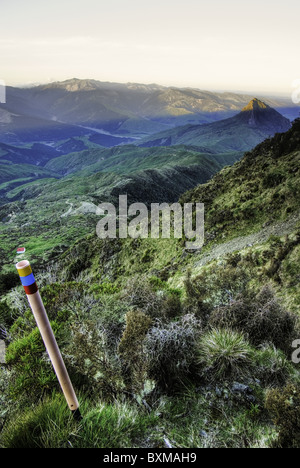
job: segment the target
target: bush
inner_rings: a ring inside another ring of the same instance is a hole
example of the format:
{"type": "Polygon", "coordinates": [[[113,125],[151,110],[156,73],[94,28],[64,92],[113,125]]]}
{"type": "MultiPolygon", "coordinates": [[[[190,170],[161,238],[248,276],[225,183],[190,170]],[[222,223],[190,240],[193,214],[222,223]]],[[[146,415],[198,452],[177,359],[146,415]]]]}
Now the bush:
{"type": "MultiPolygon", "coordinates": [[[[142,278],[130,280],[122,294],[123,299],[132,307],[137,308],[153,319],[160,319],[166,321],[168,321],[180,316],[182,311],[180,295],[176,289],[169,289],[164,286],[166,290],[157,290],[157,281],[153,285],[153,276],[152,279],[142,278]]],[[[160,283],[163,285],[166,283],[162,282],[160,283]]]]}
{"type": "Polygon", "coordinates": [[[196,306],[199,310],[199,314],[203,319],[204,321],[207,320],[213,308],[219,306],[224,306],[231,303],[234,298],[241,294],[245,295],[251,275],[238,265],[237,267],[221,264],[223,265],[216,265],[208,272],[205,271],[196,277],[191,279],[191,271],[188,272],[185,282],[185,286],[187,298],[187,304],[196,306]]]}
{"type": "Polygon", "coordinates": [[[286,174],[282,172],[282,170],[276,168],[272,171],[267,173],[263,178],[262,181],[262,185],[264,189],[272,188],[276,187],[281,184],[282,181],[286,178],[286,174]]]}
{"type": "Polygon", "coordinates": [[[198,363],[203,369],[202,374],[210,381],[216,382],[224,380],[239,380],[249,376],[254,367],[254,352],[242,334],[228,329],[213,329],[202,337],[198,345],[198,363]]]}
{"type": "Polygon", "coordinates": [[[0,274],[0,293],[1,295],[7,292],[20,284],[20,280],[17,274],[15,273],[8,273],[4,274],[0,274]]]}
{"type": "Polygon", "coordinates": [[[295,373],[293,366],[282,351],[277,349],[273,346],[265,346],[264,348],[256,352],[257,368],[256,377],[260,379],[265,386],[274,387],[279,387],[285,385],[288,379],[294,375],[295,373]]]}
{"type": "Polygon", "coordinates": [[[176,386],[183,379],[191,377],[191,371],[195,365],[196,355],[196,344],[199,339],[201,331],[201,322],[192,315],[185,315],[179,321],[166,324],[157,321],[154,327],[151,328],[147,335],[145,342],[145,350],[147,355],[149,370],[149,377],[155,380],[159,388],[168,392],[174,391],[176,386]]]}
{"type": "Polygon", "coordinates": [[[68,357],[66,364],[70,364],[74,376],[70,375],[72,381],[78,380],[88,395],[99,395],[108,401],[111,401],[124,391],[124,386],[121,369],[121,364],[118,356],[115,342],[110,342],[110,336],[102,324],[87,319],[71,325],[71,338],[70,343],[66,350],[68,357]]]}
{"type": "Polygon", "coordinates": [[[148,281],[144,279],[138,279],[134,278],[129,281],[123,291],[122,297],[131,307],[135,307],[142,311],[146,314],[153,318],[157,318],[160,314],[161,308],[161,302],[160,298],[157,293],[153,291],[152,287],[148,281]]]}
{"type": "Polygon", "coordinates": [[[296,323],[296,316],[284,309],[277,300],[272,290],[269,286],[264,286],[258,295],[247,298],[243,297],[234,301],[227,306],[221,307],[215,310],[210,317],[209,324],[214,327],[230,327],[246,334],[253,345],[257,346],[268,342],[274,344],[275,347],[281,349],[286,352],[290,352],[290,347],[293,339],[296,323]]]}
{"type": "Polygon", "coordinates": [[[150,318],[142,312],[137,310],[132,310],[126,314],[126,327],[125,329],[119,345],[119,353],[121,361],[123,365],[123,371],[124,379],[129,389],[135,393],[139,391],[142,387],[147,378],[147,374],[146,357],[143,351],[143,343],[152,322],[150,318]]]}
{"type": "Polygon", "coordinates": [[[277,440],[274,444],[274,448],[300,448],[300,387],[290,384],[283,389],[278,389],[270,390],[267,395],[265,404],[266,408],[270,413],[273,419],[274,423],[277,427],[279,431],[279,435],[277,440]]]}

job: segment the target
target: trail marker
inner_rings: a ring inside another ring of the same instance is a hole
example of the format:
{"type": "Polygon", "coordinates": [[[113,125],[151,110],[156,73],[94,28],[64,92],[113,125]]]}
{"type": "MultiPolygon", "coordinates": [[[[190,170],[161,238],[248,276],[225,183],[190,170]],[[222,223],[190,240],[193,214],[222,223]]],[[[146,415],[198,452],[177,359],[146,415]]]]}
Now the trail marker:
{"type": "Polygon", "coordinates": [[[49,356],[68,405],[74,417],[77,419],[81,418],[78,401],[66,368],[54,335],[33,274],[29,261],[25,260],[20,262],[16,265],[21,281],[28,299],[29,304],[31,308],[49,356]]]}

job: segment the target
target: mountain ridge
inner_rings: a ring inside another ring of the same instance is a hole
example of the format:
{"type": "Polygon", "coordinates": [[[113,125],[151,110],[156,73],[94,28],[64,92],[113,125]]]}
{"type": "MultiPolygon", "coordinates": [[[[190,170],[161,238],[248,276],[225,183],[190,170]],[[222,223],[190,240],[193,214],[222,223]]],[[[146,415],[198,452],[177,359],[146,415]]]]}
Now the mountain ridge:
{"type": "MultiPolygon", "coordinates": [[[[209,123],[231,117],[243,109],[250,99],[250,95],[227,92],[217,92],[205,91],[194,88],[184,88],[168,87],[155,84],[148,85],[136,83],[113,83],[87,79],[83,80],[75,79],[24,88],[7,87],[7,104],[0,104],[0,113],[8,112],[30,118],[49,120],[49,125],[60,124],[87,127],[91,133],[91,129],[108,132],[115,136],[132,137],[139,138],[182,125],[201,124],[209,123]]],[[[274,108],[279,109],[295,118],[298,111],[297,106],[291,104],[290,100],[281,98],[264,98],[265,102],[274,108]]],[[[8,123],[0,129],[2,134],[12,132],[8,123]]]]}
{"type": "Polygon", "coordinates": [[[159,133],[143,140],[137,143],[138,146],[169,146],[181,144],[199,146],[216,151],[247,151],[254,147],[265,139],[273,135],[278,132],[282,133],[288,130],[291,126],[290,121],[265,103],[255,98],[248,103],[238,114],[232,117],[209,124],[199,125],[189,125],[175,128],[175,129],[159,133]]]}

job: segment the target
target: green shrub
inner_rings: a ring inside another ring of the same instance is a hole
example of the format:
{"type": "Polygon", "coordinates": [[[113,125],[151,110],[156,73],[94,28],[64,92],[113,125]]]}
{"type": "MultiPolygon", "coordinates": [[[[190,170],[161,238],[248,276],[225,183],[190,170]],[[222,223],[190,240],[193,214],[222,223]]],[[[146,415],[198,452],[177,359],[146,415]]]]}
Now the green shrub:
{"type": "Polygon", "coordinates": [[[279,169],[276,169],[275,167],[275,169],[269,172],[263,177],[262,181],[262,185],[264,189],[272,188],[276,187],[281,184],[282,181],[286,178],[286,174],[281,171],[283,170],[279,169]]]}
{"type": "Polygon", "coordinates": [[[262,382],[265,387],[279,387],[285,385],[288,379],[295,375],[295,371],[293,366],[282,351],[277,349],[273,346],[265,346],[264,348],[256,352],[257,367],[255,376],[262,382]]]}
{"type": "MultiPolygon", "coordinates": [[[[9,389],[10,396],[15,399],[24,397],[34,402],[38,400],[43,395],[52,391],[52,389],[58,386],[57,380],[51,363],[48,358],[45,349],[39,330],[36,328],[21,338],[15,340],[7,347],[6,354],[6,364],[11,369],[12,373],[9,389]]],[[[61,332],[61,327],[55,322],[51,322],[52,329],[59,343],[61,332]]]]}
{"type": "Polygon", "coordinates": [[[20,281],[18,275],[15,273],[7,273],[3,274],[0,274],[0,293],[1,295],[7,292],[11,289],[19,285],[20,281]]]}
{"type": "Polygon", "coordinates": [[[98,284],[94,284],[89,288],[89,292],[95,294],[96,294],[97,297],[102,295],[105,294],[109,294],[107,295],[114,294],[119,291],[119,287],[113,283],[109,282],[105,282],[98,284]]]}
{"type": "Polygon", "coordinates": [[[74,375],[73,379],[78,380],[83,389],[89,395],[99,395],[107,401],[111,401],[124,391],[124,385],[120,360],[117,351],[117,344],[116,340],[111,338],[110,331],[108,332],[105,326],[99,322],[88,319],[83,319],[78,323],[74,322],[71,326],[71,337],[69,345],[66,348],[67,359],[65,364],[70,364],[74,375]]]}
{"type": "Polygon", "coordinates": [[[153,289],[149,282],[144,278],[132,278],[127,284],[122,293],[122,297],[129,305],[129,306],[137,308],[152,318],[159,317],[161,309],[161,301],[159,296],[153,289]]]}
{"type": "Polygon", "coordinates": [[[149,317],[139,310],[132,310],[126,314],[126,327],[125,329],[119,345],[119,353],[123,367],[124,380],[129,388],[133,393],[137,393],[142,387],[147,378],[147,374],[146,357],[143,348],[143,343],[147,333],[151,325],[152,321],[149,317]]]}
{"type": "Polygon", "coordinates": [[[178,290],[166,288],[163,290],[158,290],[158,284],[164,285],[165,283],[159,280],[153,282],[153,277],[150,281],[146,278],[134,278],[128,282],[125,289],[123,290],[122,297],[129,305],[129,306],[137,308],[153,319],[160,319],[166,321],[173,319],[181,314],[182,310],[181,303],[181,299],[178,290]]]}
{"type": "MultiPolygon", "coordinates": [[[[71,282],[67,282],[65,283],[55,283],[46,286],[41,289],[41,296],[48,315],[51,320],[57,319],[62,309],[66,309],[68,307],[68,303],[76,301],[78,302],[81,301],[84,291],[86,287],[83,283],[71,282]]],[[[65,317],[62,321],[66,321],[68,317],[66,314],[65,317]]]]}
{"type": "Polygon", "coordinates": [[[178,295],[178,290],[167,290],[161,297],[161,317],[167,321],[169,321],[179,317],[182,313],[183,309],[181,302],[181,298],[179,294],[178,295]]]}
{"type": "Polygon", "coordinates": [[[300,448],[300,387],[290,384],[283,389],[274,389],[269,391],[267,395],[265,404],[266,408],[270,413],[279,432],[278,438],[274,445],[275,448],[300,448]]]}
{"type": "Polygon", "coordinates": [[[236,380],[243,379],[251,374],[254,364],[254,351],[241,333],[227,329],[213,329],[202,336],[198,346],[198,363],[203,369],[202,373],[206,379],[215,382],[226,380],[236,380]]]}
{"type": "Polygon", "coordinates": [[[215,265],[209,272],[205,271],[196,277],[191,279],[191,271],[188,272],[185,282],[187,301],[193,304],[198,304],[200,313],[204,310],[209,314],[213,307],[215,307],[230,304],[234,298],[241,294],[246,295],[249,282],[251,278],[249,271],[248,271],[239,265],[235,267],[231,265],[223,264],[219,265],[215,265]]]}

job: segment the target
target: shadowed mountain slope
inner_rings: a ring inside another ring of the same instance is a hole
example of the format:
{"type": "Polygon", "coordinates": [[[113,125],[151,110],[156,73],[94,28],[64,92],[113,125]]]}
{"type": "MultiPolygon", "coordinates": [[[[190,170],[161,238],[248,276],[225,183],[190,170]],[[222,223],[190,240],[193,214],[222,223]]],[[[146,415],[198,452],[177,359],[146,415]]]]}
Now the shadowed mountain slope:
{"type": "Polygon", "coordinates": [[[139,145],[144,147],[155,146],[167,146],[183,144],[189,145],[200,146],[217,152],[236,151],[246,151],[254,147],[262,141],[278,132],[280,133],[288,130],[291,126],[290,121],[266,104],[254,98],[243,110],[234,117],[205,125],[192,125],[176,128],[172,130],[153,135],[149,138],[143,140],[139,145]]]}

